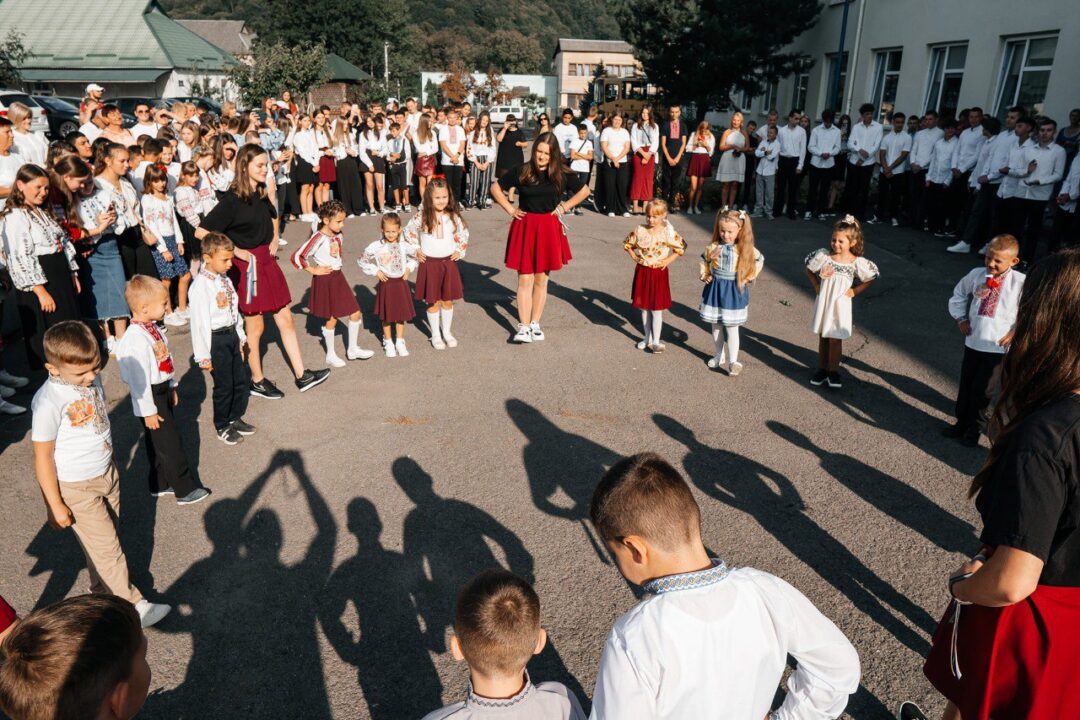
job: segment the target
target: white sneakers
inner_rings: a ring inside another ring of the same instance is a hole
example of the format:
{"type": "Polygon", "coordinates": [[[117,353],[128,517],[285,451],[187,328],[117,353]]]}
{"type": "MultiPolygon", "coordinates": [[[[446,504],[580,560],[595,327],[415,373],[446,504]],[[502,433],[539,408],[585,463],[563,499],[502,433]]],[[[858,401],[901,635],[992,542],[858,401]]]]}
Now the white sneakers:
{"type": "Polygon", "coordinates": [[[187,321],[177,312],[171,312],[173,313],[166,314],[164,318],[164,323],[169,326],[178,327],[186,325],[187,321]]]}
{"type": "Polygon", "coordinates": [[[398,338],[395,343],[396,352],[399,357],[407,357],[409,353],[403,338],[398,338]]]}
{"type": "Polygon", "coordinates": [[[742,370],[743,366],[740,362],[731,362],[728,367],[728,374],[733,377],[739,375],[742,370]]]}
{"type": "Polygon", "coordinates": [[[0,385],[2,385],[14,388],[21,388],[27,386],[30,381],[26,378],[13,375],[6,370],[0,370],[0,385]]]}
{"type": "Polygon", "coordinates": [[[7,400],[0,399],[0,414],[7,415],[20,415],[26,412],[26,408],[6,401],[7,400]]]}
{"type": "Polygon", "coordinates": [[[374,356],[374,351],[358,347],[347,349],[347,360],[367,360],[374,356]]]}
{"type": "Polygon", "coordinates": [[[719,355],[715,355],[707,361],[707,366],[711,369],[718,369],[724,365],[724,358],[722,354],[717,354],[719,355]]]}
{"type": "Polygon", "coordinates": [[[433,348],[438,351],[446,350],[447,345],[441,338],[433,335],[430,339],[433,348]]]}
{"type": "Polygon", "coordinates": [[[14,388],[4,385],[0,385],[0,399],[6,399],[14,396],[16,392],[14,388]]]}
{"type": "Polygon", "coordinates": [[[541,328],[539,321],[532,321],[530,324],[530,328],[531,336],[533,341],[542,341],[546,338],[541,328]]]}
{"type": "Polygon", "coordinates": [[[152,603],[144,599],[138,602],[135,607],[140,618],[140,623],[143,628],[147,628],[153,626],[165,617],[171,610],[170,605],[152,603]]]}
{"type": "Polygon", "coordinates": [[[532,333],[530,327],[523,324],[519,324],[518,329],[513,338],[513,342],[520,343],[531,343],[533,339],[532,333]]]}
{"type": "Polygon", "coordinates": [[[972,250],[970,244],[961,240],[946,248],[947,252],[954,253],[968,253],[972,250]]]}
{"type": "Polygon", "coordinates": [[[981,255],[985,256],[989,246],[989,243],[986,243],[978,252],[978,254],[981,255]]]}
{"type": "Polygon", "coordinates": [[[384,339],[383,344],[385,354],[387,358],[393,358],[397,357],[397,353],[395,345],[393,341],[389,339],[384,339]]]}
{"type": "Polygon", "coordinates": [[[647,341],[643,340],[639,341],[636,345],[637,350],[644,350],[646,349],[648,345],[647,341]]]}

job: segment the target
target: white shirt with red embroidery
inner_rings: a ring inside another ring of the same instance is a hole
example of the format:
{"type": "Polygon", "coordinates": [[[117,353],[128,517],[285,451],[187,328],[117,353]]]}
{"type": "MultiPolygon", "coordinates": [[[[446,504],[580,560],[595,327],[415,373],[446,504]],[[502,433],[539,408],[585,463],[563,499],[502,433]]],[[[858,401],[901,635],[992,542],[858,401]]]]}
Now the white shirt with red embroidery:
{"type": "Polygon", "coordinates": [[[59,482],[79,482],[103,476],[113,462],[113,451],[107,405],[101,380],[97,378],[87,387],[72,385],[51,376],[35,394],[32,403],[32,442],[55,442],[54,458],[59,482]]]}
{"type": "Polygon", "coordinates": [[[950,314],[957,322],[967,319],[971,326],[971,334],[965,337],[965,346],[978,352],[1004,354],[1008,348],[999,344],[1000,339],[1007,335],[1015,326],[1019,303],[1026,275],[1014,269],[1009,270],[997,278],[990,278],[985,267],[979,267],[972,270],[961,279],[955,287],[948,304],[950,314]]]}
{"type": "Polygon", "coordinates": [[[469,231],[460,218],[444,212],[436,215],[434,227],[429,231],[423,228],[423,214],[422,210],[417,212],[403,230],[405,241],[418,247],[424,255],[433,258],[448,258],[455,252],[459,253],[459,259],[464,258],[468,248],[469,231]]]}
{"type": "Polygon", "coordinates": [[[343,267],[341,258],[343,239],[341,234],[329,236],[317,230],[313,235],[294,252],[291,257],[292,264],[298,269],[304,269],[312,266],[329,267],[333,270],[339,270],[343,267]]]}
{"type": "Polygon", "coordinates": [[[116,354],[122,379],[128,385],[135,415],[140,418],[158,414],[152,393],[152,386],[165,382],[174,388],[178,384],[174,374],[175,366],[165,336],[151,323],[132,322],[122,338],[116,345],[116,354]]]}
{"type": "Polygon", "coordinates": [[[241,343],[246,342],[243,318],[238,309],[238,295],[229,278],[211,272],[204,267],[200,271],[191,285],[189,293],[190,325],[194,359],[198,364],[210,360],[211,338],[213,331],[230,326],[234,327],[241,343]]]}

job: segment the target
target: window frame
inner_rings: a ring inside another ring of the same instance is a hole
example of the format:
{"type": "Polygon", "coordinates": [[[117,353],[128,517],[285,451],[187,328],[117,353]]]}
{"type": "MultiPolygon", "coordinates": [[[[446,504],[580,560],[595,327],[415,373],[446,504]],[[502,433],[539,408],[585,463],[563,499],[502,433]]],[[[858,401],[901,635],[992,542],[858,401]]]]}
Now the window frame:
{"type": "MultiPolygon", "coordinates": [[[[1028,62],[1032,41],[1051,39],[1055,41],[1054,54],[1055,58],[1060,40],[1060,32],[1048,32],[1025,35],[1002,37],[1003,44],[1001,62],[994,94],[994,115],[1002,119],[1008,108],[1018,103],[1025,74],[1029,72],[1047,72],[1047,85],[1054,66],[1054,58],[1052,57],[1048,66],[1029,66],[1028,62]],[[1013,56],[1009,49],[1019,44],[1023,46],[1023,55],[1017,75],[1016,83],[1011,96],[1007,101],[1004,97],[1013,56]]],[[[1045,92],[1041,102],[1045,104],[1045,92]]],[[[1035,112],[1033,107],[1028,111],[1035,112]]]]}
{"type": "Polygon", "coordinates": [[[809,65],[798,68],[792,76],[793,81],[792,88],[792,98],[791,109],[805,112],[807,100],[809,96],[810,78],[810,69],[809,65]]]}
{"type": "Polygon", "coordinates": [[[933,110],[942,116],[946,114],[941,105],[947,79],[951,77],[959,77],[960,83],[958,90],[962,87],[966,66],[967,55],[970,47],[967,41],[939,44],[930,46],[931,55],[928,69],[926,91],[924,95],[923,111],[933,110]],[[954,51],[959,48],[965,48],[965,57],[963,66],[958,69],[949,69],[949,59],[954,51]],[[935,93],[934,86],[937,82],[937,88],[935,93]],[[939,69],[940,77],[936,77],[939,69]]]}
{"type": "Polygon", "coordinates": [[[895,111],[895,106],[903,64],[903,47],[898,47],[874,49],[875,66],[871,81],[871,102],[875,107],[876,120],[883,123],[889,114],[883,110],[885,92],[891,76],[895,78],[895,84],[893,90],[892,111],[895,111]],[[891,59],[894,53],[899,53],[899,62],[896,70],[891,70],[891,59]]]}
{"type": "Polygon", "coordinates": [[[826,85],[826,94],[821,103],[823,109],[832,109],[838,116],[842,114],[850,62],[850,52],[845,50],[839,59],[837,52],[827,53],[825,65],[828,73],[826,85]],[[835,77],[835,65],[838,61],[841,65],[841,69],[837,99],[837,107],[831,108],[829,104],[833,94],[835,77]]]}

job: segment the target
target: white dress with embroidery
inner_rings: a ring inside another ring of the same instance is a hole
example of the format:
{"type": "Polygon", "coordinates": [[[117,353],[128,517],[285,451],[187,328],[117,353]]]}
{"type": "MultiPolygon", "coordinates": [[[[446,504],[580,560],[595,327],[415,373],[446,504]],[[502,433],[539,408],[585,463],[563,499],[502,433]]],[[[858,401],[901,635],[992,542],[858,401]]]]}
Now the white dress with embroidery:
{"type": "Polygon", "coordinates": [[[807,269],[816,274],[820,281],[820,288],[815,303],[811,331],[825,338],[845,340],[852,335],[852,299],[846,295],[858,279],[860,283],[871,281],[879,276],[879,270],[875,264],[863,257],[857,257],[853,263],[840,263],[832,259],[828,250],[818,249],[806,257],[805,264],[807,269]]]}

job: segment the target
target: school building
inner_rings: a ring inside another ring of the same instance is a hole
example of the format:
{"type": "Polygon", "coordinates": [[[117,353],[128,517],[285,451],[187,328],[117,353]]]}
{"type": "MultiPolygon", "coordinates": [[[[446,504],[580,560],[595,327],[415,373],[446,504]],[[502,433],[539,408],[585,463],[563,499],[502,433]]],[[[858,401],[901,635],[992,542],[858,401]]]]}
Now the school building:
{"type": "Polygon", "coordinates": [[[810,64],[769,87],[762,97],[733,99],[756,120],[775,107],[783,116],[792,109],[802,109],[816,117],[831,104],[841,114],[855,115],[863,101],[874,104],[879,120],[895,109],[910,114],[932,109],[944,114],[955,114],[961,108],[977,106],[1001,118],[1008,107],[1018,104],[1065,124],[1071,109],[1080,106],[1080,18],[1075,0],[1043,0],[1024,2],[1013,0],[925,0],[850,0],[843,53],[839,46],[845,0],[824,0],[819,21],[784,50],[807,53],[810,64]]]}
{"type": "Polygon", "coordinates": [[[621,77],[629,77],[641,72],[641,65],[634,55],[632,45],[620,40],[604,40],[559,38],[552,57],[552,68],[557,81],[557,108],[569,107],[577,113],[583,101],[591,96],[591,81],[595,75],[598,66],[603,66],[606,74],[621,77]]]}

